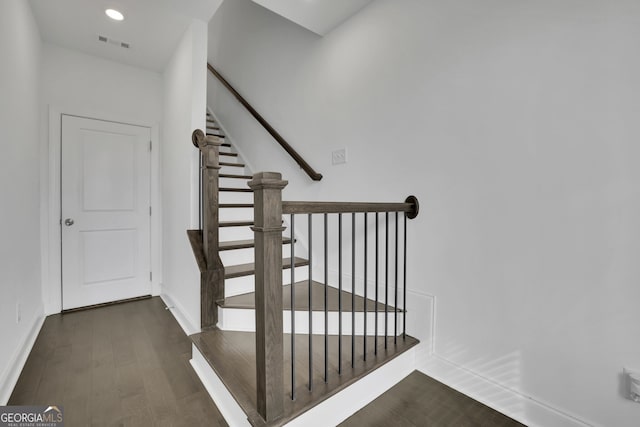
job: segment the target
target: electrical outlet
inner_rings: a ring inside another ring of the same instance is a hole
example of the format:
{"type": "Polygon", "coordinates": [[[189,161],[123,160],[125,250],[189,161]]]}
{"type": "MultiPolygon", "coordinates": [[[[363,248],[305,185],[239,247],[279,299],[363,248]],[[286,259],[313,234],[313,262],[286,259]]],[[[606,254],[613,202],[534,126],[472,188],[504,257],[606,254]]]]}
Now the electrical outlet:
{"type": "Polygon", "coordinates": [[[628,391],[628,396],[630,400],[640,403],[640,371],[624,368],[623,371],[627,381],[628,391]]]}
{"type": "Polygon", "coordinates": [[[346,147],[342,149],[333,151],[332,154],[332,165],[344,164],[347,163],[347,154],[346,147]]]}
{"type": "Polygon", "coordinates": [[[21,306],[20,302],[17,302],[16,305],[16,324],[19,324],[21,320],[21,306]]]}

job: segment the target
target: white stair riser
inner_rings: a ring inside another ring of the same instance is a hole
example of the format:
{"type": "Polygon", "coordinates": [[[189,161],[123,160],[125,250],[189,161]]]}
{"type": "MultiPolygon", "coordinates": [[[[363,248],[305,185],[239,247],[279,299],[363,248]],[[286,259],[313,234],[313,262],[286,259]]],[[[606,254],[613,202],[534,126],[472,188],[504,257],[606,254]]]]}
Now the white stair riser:
{"type": "MultiPolygon", "coordinates": [[[[218,326],[221,330],[255,332],[255,310],[249,309],[218,308],[219,321],[218,326]]],[[[309,312],[305,310],[301,311],[295,310],[295,331],[299,334],[309,334],[309,312]]],[[[402,334],[402,326],[403,318],[402,313],[398,312],[397,319],[394,312],[386,314],[387,322],[387,336],[394,336],[396,331],[395,324],[396,320],[398,336],[402,334]]],[[[325,312],[321,311],[313,311],[312,316],[313,334],[324,335],[325,312]]],[[[338,335],[340,330],[339,319],[339,312],[328,312],[328,335],[338,335]]],[[[342,334],[346,336],[352,334],[352,312],[342,312],[342,334]]],[[[364,336],[364,312],[357,312],[355,316],[355,336],[364,336]]],[[[375,323],[376,315],[373,311],[367,314],[367,335],[372,336],[376,335],[375,323]]],[[[283,310],[283,333],[291,333],[291,310],[283,310]]],[[[385,336],[385,312],[379,312],[377,336],[385,336]]]]}
{"type": "MultiPolygon", "coordinates": [[[[339,424],[357,411],[365,406],[408,375],[415,369],[416,350],[412,348],[367,375],[284,425],[284,427],[322,427],[339,424]]],[[[218,376],[199,351],[193,344],[191,364],[215,403],[219,406],[222,413],[229,425],[236,426],[250,426],[243,411],[235,399],[228,391],[218,376]]]]}
{"type": "MultiPolygon", "coordinates": [[[[242,294],[254,292],[255,278],[254,274],[249,276],[246,276],[228,279],[225,279],[225,297],[229,297],[242,294]]],[[[308,269],[307,265],[302,267],[296,267],[295,272],[295,281],[308,280],[308,269]]],[[[290,284],[291,271],[290,269],[283,269],[283,284],[290,284]]]]}
{"type": "Polygon", "coordinates": [[[241,192],[233,192],[219,191],[219,203],[253,203],[254,199],[253,198],[253,193],[241,192]]]}
{"type": "Polygon", "coordinates": [[[253,220],[253,207],[249,208],[225,208],[221,207],[219,210],[219,221],[238,221],[253,220]]]}
{"type": "Polygon", "coordinates": [[[240,227],[219,227],[219,238],[221,242],[228,241],[254,239],[254,233],[249,226],[242,226],[240,227]]]}
{"type": "MultiPolygon", "coordinates": [[[[244,167],[231,166],[221,165],[221,169],[219,171],[220,174],[246,175],[246,168],[244,167]]],[[[240,163],[233,159],[221,159],[220,162],[227,163],[240,163]]]]}
{"type": "MultiPolygon", "coordinates": [[[[254,262],[254,252],[255,248],[251,247],[253,248],[238,249],[223,251],[220,252],[220,256],[224,266],[233,265],[248,263],[254,262]]],[[[290,257],[290,244],[283,244],[283,249],[282,254],[284,258],[290,257]]]]}
{"type": "MultiPolygon", "coordinates": [[[[219,187],[224,188],[222,187],[235,188],[249,188],[247,184],[248,180],[235,178],[226,178],[222,177],[220,178],[219,179],[219,187]]],[[[239,173],[235,173],[236,176],[239,173]]]]}

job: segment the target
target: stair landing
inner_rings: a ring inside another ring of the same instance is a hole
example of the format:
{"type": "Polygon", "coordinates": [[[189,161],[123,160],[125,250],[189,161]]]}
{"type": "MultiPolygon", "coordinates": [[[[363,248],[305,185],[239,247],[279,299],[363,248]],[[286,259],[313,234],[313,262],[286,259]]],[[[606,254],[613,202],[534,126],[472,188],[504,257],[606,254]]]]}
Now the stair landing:
{"type": "MultiPolygon", "coordinates": [[[[226,298],[217,304],[223,308],[250,309],[255,309],[255,293],[251,292],[226,298]]],[[[295,309],[304,311],[309,309],[308,281],[307,280],[294,283],[295,309]]],[[[316,281],[312,281],[312,310],[317,312],[324,311],[325,285],[316,281]]],[[[327,310],[330,312],[337,312],[339,308],[339,295],[340,291],[336,288],[331,286],[327,286],[327,310]]],[[[350,313],[352,308],[352,298],[353,294],[345,290],[342,290],[342,311],[350,313]]],[[[291,285],[283,285],[283,310],[291,310],[291,285]]],[[[360,312],[364,311],[365,305],[365,300],[362,296],[356,295],[354,303],[356,312],[360,312]]],[[[367,297],[367,311],[372,312],[376,311],[376,302],[367,297]]],[[[385,306],[383,302],[377,301],[377,312],[384,312],[385,306]]],[[[393,312],[394,308],[391,306],[387,306],[387,311],[393,312]]],[[[402,311],[398,308],[398,312],[402,311]]]]}
{"type": "Polygon", "coordinates": [[[420,341],[407,335],[405,339],[400,336],[394,345],[394,337],[388,337],[385,350],[385,339],[378,337],[377,354],[374,354],[374,337],[367,337],[367,361],[363,360],[362,351],[365,337],[355,337],[356,359],[355,367],[351,368],[351,336],[342,337],[342,373],[338,375],[338,336],[328,336],[328,381],[324,383],[324,335],[313,335],[313,391],[308,391],[308,353],[309,335],[295,334],[296,358],[296,399],[291,401],[291,335],[284,334],[284,376],[283,380],[286,392],[284,403],[284,416],[275,422],[268,424],[258,415],[256,405],[257,388],[256,382],[255,334],[251,332],[222,331],[217,328],[190,336],[191,340],[245,413],[252,426],[280,426],[300,415],[414,347],[420,341]]]}

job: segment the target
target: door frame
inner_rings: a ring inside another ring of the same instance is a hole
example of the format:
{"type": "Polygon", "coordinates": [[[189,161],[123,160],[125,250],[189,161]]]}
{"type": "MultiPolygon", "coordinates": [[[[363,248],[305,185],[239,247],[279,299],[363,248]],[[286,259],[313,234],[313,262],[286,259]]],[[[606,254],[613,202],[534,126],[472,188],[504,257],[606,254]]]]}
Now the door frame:
{"type": "Polygon", "coordinates": [[[150,179],[151,183],[150,200],[152,211],[150,226],[150,257],[152,278],[151,283],[151,295],[159,295],[162,281],[161,268],[162,248],[161,205],[159,181],[160,150],[159,137],[159,122],[124,117],[116,113],[89,111],[76,108],[66,108],[48,105],[48,123],[42,126],[41,162],[40,166],[41,206],[40,224],[41,230],[41,261],[43,300],[46,315],[62,312],[62,270],[61,197],[61,168],[62,116],[66,115],[145,127],[150,129],[152,142],[150,179]]]}

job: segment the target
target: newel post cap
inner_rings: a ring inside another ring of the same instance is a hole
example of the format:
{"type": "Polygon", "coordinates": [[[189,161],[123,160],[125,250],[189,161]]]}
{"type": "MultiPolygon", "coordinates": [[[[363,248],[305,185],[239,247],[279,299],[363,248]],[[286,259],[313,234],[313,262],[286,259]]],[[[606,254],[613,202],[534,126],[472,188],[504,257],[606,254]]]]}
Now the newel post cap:
{"type": "Polygon", "coordinates": [[[247,183],[252,190],[273,189],[282,190],[288,183],[288,181],[282,180],[282,174],[275,172],[260,172],[253,175],[253,179],[247,183]]]}
{"type": "Polygon", "coordinates": [[[203,131],[199,129],[195,129],[192,133],[192,141],[193,145],[197,148],[201,148],[200,147],[199,143],[205,139],[205,135],[203,131]]]}

